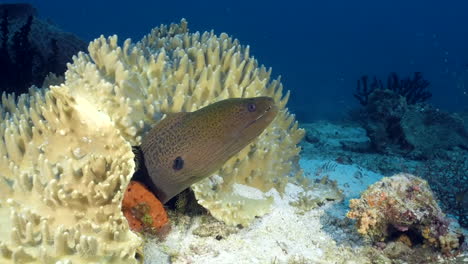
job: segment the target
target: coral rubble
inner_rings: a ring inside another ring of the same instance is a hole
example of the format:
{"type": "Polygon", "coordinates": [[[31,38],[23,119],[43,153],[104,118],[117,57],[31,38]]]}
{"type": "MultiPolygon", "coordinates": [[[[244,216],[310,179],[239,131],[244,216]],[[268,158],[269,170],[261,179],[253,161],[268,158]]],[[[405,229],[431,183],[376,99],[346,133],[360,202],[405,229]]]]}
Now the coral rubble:
{"type": "Polygon", "coordinates": [[[328,201],[342,201],[344,197],[342,192],[337,185],[336,181],[331,180],[326,176],[317,181],[313,183],[307,183],[304,192],[299,193],[297,199],[291,202],[290,201],[290,205],[295,207],[298,209],[297,213],[302,214],[323,205],[328,201]]]}
{"type": "Polygon", "coordinates": [[[438,205],[426,181],[409,174],[399,174],[386,178],[372,185],[362,194],[360,199],[354,199],[350,200],[350,210],[347,214],[348,217],[357,220],[357,224],[358,232],[368,238],[375,242],[388,242],[394,239],[406,240],[409,245],[420,242],[434,247],[439,249],[446,254],[450,254],[459,248],[464,240],[464,236],[457,227],[455,222],[447,218],[438,205]]]}

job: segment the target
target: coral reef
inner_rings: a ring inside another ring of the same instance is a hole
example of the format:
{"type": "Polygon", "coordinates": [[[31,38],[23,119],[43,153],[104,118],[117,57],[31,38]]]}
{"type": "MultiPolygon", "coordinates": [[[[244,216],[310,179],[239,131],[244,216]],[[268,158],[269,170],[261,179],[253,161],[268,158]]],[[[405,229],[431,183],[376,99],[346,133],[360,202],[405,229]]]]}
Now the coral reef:
{"type": "Polygon", "coordinates": [[[401,119],[405,112],[408,111],[408,106],[404,98],[388,90],[383,90],[377,89],[369,95],[370,100],[362,110],[362,114],[358,120],[365,129],[371,141],[372,149],[377,152],[394,153],[400,153],[398,154],[409,152],[411,147],[406,142],[400,125],[401,119]]]}
{"type": "MultiPolygon", "coordinates": [[[[428,104],[411,100],[389,89],[383,89],[382,83],[376,79],[368,89],[365,76],[361,87],[357,90],[361,93],[355,95],[362,103],[363,107],[354,113],[359,113],[353,119],[359,122],[365,129],[370,141],[370,146],[363,145],[356,142],[344,142],[343,147],[349,150],[365,153],[374,152],[407,158],[423,162],[419,169],[413,169],[414,173],[428,180],[442,204],[445,211],[454,215],[463,227],[467,225],[466,209],[466,183],[466,166],[461,162],[454,162],[452,155],[466,157],[468,148],[468,122],[462,113],[447,113],[428,104]]],[[[389,78],[389,86],[396,82],[389,78]]],[[[402,171],[393,169],[391,173],[402,171]]],[[[422,87],[425,82],[420,80],[422,87]]],[[[417,91],[423,91],[420,87],[417,91]]],[[[389,172],[382,171],[387,175],[389,172]]]]}
{"type": "MultiPolygon", "coordinates": [[[[407,172],[427,180],[438,200],[444,212],[454,216],[463,227],[468,227],[468,151],[458,148],[443,152],[443,158],[439,155],[426,160],[416,160],[406,157],[373,152],[369,147],[369,139],[366,135],[366,131],[356,123],[331,123],[318,122],[311,124],[303,124],[302,127],[311,135],[318,139],[312,143],[304,140],[301,145],[303,149],[300,156],[304,159],[315,160],[324,158],[343,164],[340,160],[351,160],[354,165],[385,175],[392,175],[401,172],[407,172]]],[[[347,177],[347,183],[352,182],[354,177],[347,177]]]]}
{"type": "Polygon", "coordinates": [[[41,86],[43,81],[47,74],[52,73],[62,76],[66,68],[66,64],[71,61],[72,56],[78,52],[86,49],[86,43],[69,33],[64,32],[48,22],[42,21],[36,17],[36,10],[29,4],[0,4],[0,90],[8,92],[14,92],[18,94],[26,92],[31,85],[41,86]]]}
{"type": "Polygon", "coordinates": [[[167,228],[168,220],[167,214],[160,201],[142,184],[135,181],[131,181],[126,189],[122,203],[122,210],[127,220],[132,231],[139,232],[145,231],[151,234],[158,234],[163,228],[167,228]]]}
{"type": "Polygon", "coordinates": [[[89,55],[81,53],[76,57],[66,73],[66,81],[63,88],[68,90],[71,95],[85,98],[88,103],[108,114],[125,139],[133,145],[139,145],[144,134],[167,113],[193,111],[214,102],[233,97],[247,97],[268,96],[274,99],[279,110],[277,117],[257,139],[230,160],[213,176],[193,185],[192,188],[199,203],[210,211],[217,219],[233,225],[242,224],[246,225],[256,217],[268,212],[272,201],[267,192],[273,188],[282,191],[289,175],[294,176],[300,173],[296,158],[301,148],[295,145],[303,138],[304,132],[285,107],[288,97],[282,95],[282,85],[278,80],[270,81],[270,71],[263,67],[259,67],[257,61],[249,56],[249,49],[240,45],[237,41],[224,34],[218,36],[213,33],[190,33],[187,28],[187,23],[183,20],[179,25],[165,26],[155,29],[138,43],[132,44],[129,39],[123,43],[123,47],[118,47],[116,35],[107,39],[102,37],[92,42],[89,48],[89,55]]]}
{"type": "Polygon", "coordinates": [[[350,209],[346,216],[357,221],[358,232],[368,238],[375,242],[388,242],[394,239],[406,239],[410,245],[421,241],[423,243],[437,248],[446,254],[450,254],[459,248],[464,239],[463,234],[456,228],[456,222],[452,221],[445,216],[434,198],[433,194],[426,181],[409,174],[398,174],[391,177],[387,177],[372,185],[362,194],[360,199],[350,199],[350,209]]]}
{"type": "MultiPolygon", "coordinates": [[[[410,172],[426,179],[431,187],[443,211],[450,217],[455,217],[463,226],[463,217],[466,217],[466,210],[462,206],[467,202],[463,191],[468,184],[464,178],[468,169],[461,164],[468,161],[467,151],[464,156],[456,156],[455,160],[448,162],[444,159],[433,159],[425,161],[415,160],[393,155],[350,149],[346,146],[360,144],[369,141],[363,128],[354,122],[339,122],[319,121],[309,124],[301,124],[308,134],[317,138],[313,144],[303,140],[300,164],[306,176],[314,179],[326,175],[331,179],[336,180],[345,197],[346,208],[340,203],[335,203],[332,210],[327,210],[327,217],[321,217],[322,230],[332,235],[337,245],[344,245],[363,249],[362,256],[368,256],[372,263],[462,263],[466,256],[466,242],[459,248],[460,254],[455,257],[446,256],[438,250],[421,244],[421,240],[409,234],[397,234],[385,242],[376,242],[369,246],[367,242],[371,242],[358,233],[354,225],[355,221],[344,216],[349,209],[347,205],[348,199],[358,197],[369,186],[382,179],[383,175],[392,175],[402,172],[410,172]],[[347,165],[337,162],[338,158],[349,156],[353,164],[347,165]],[[427,170],[431,171],[431,177],[426,176],[427,170]],[[412,247],[407,246],[406,242],[412,242],[412,247]],[[329,165],[334,159],[335,165],[329,165]],[[437,181],[437,185],[432,183],[437,181]],[[339,211],[343,207],[343,212],[339,211]]],[[[448,153],[456,154],[464,151],[455,150],[448,153]]],[[[311,211],[321,210],[322,207],[311,211]]]]}
{"type": "Polygon", "coordinates": [[[356,117],[357,121],[364,127],[371,142],[371,150],[389,154],[406,155],[415,159],[426,159],[443,154],[444,151],[457,147],[468,148],[468,133],[462,119],[455,114],[449,114],[424,103],[408,104],[406,99],[390,90],[377,89],[369,95],[367,104],[359,110],[359,116],[356,117]]]}
{"type": "Polygon", "coordinates": [[[259,66],[256,60],[249,56],[249,50],[225,34],[203,33],[188,33],[186,21],[179,24],[155,29],[141,41],[135,44],[127,39],[120,48],[116,36],[97,39],[89,44],[89,54],[79,52],[65,74],[65,83],[42,90],[33,89],[17,98],[12,95],[3,95],[0,111],[0,177],[0,257],[1,262],[23,262],[34,260],[50,263],[61,261],[71,263],[95,262],[134,263],[140,260],[138,254],[142,241],[130,228],[121,210],[121,201],[135,169],[134,155],[131,146],[140,144],[143,135],[167,113],[195,110],[213,102],[232,97],[270,96],[274,99],[279,109],[278,115],[269,127],[253,142],[230,160],[213,176],[192,187],[199,203],[208,209],[215,218],[231,225],[247,225],[256,217],[269,211],[273,199],[268,192],[272,189],[283,192],[289,177],[301,175],[297,162],[297,156],[300,150],[296,145],[304,134],[285,107],[289,95],[283,97],[281,84],[278,80],[270,81],[271,71],[259,66]]]}
{"type": "Polygon", "coordinates": [[[372,99],[368,97],[376,90],[387,90],[404,98],[409,105],[425,101],[431,98],[432,94],[427,89],[430,84],[427,80],[423,79],[421,72],[415,72],[412,79],[410,76],[400,80],[397,74],[393,72],[389,74],[386,87],[384,87],[383,82],[374,76],[372,83],[368,84],[369,77],[366,75],[362,76],[357,82],[356,92],[354,93],[354,97],[359,101],[361,105],[366,106],[372,99]]]}
{"type": "Polygon", "coordinates": [[[0,116],[0,263],[26,263],[33,260],[45,263],[54,263],[61,261],[68,263],[100,262],[117,263],[137,263],[138,253],[142,240],[129,230],[128,224],[120,209],[120,204],[126,187],[134,170],[133,155],[130,144],[123,139],[108,117],[95,111],[89,104],[80,103],[81,97],[70,97],[66,90],[57,88],[46,91],[31,89],[29,94],[23,94],[19,98],[3,95],[0,116]]]}

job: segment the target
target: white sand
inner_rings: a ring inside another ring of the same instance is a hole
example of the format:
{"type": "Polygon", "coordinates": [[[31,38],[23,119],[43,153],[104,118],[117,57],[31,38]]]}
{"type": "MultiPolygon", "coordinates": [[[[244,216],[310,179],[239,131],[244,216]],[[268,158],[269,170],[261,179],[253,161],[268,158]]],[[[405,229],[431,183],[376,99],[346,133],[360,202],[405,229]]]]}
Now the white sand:
{"type": "MultiPolygon", "coordinates": [[[[340,236],[340,241],[349,240],[346,233],[337,234],[324,231],[322,222],[329,223],[331,215],[338,218],[343,218],[345,211],[339,210],[340,206],[335,206],[331,203],[303,214],[297,214],[299,210],[288,203],[295,200],[299,192],[303,191],[301,187],[289,183],[282,199],[277,192],[273,192],[275,201],[271,212],[263,217],[257,219],[248,227],[219,241],[212,237],[200,237],[192,234],[193,230],[200,225],[200,217],[195,217],[190,227],[174,226],[171,232],[164,242],[153,242],[148,244],[146,250],[146,263],[171,263],[169,259],[171,254],[173,263],[287,263],[294,260],[303,262],[298,263],[363,263],[367,261],[350,247],[337,245],[334,236],[340,236]],[[334,213],[329,211],[338,208],[334,213]]],[[[382,176],[355,167],[337,164],[333,171],[324,171],[320,168],[328,162],[324,160],[310,160],[302,159],[300,163],[306,173],[316,176],[319,170],[321,177],[328,175],[330,179],[338,180],[339,186],[343,187],[346,198],[357,196],[368,184],[377,180],[382,176]],[[353,176],[357,171],[361,171],[362,177],[358,179],[353,176]],[[351,183],[346,187],[344,180],[351,183]]]]}

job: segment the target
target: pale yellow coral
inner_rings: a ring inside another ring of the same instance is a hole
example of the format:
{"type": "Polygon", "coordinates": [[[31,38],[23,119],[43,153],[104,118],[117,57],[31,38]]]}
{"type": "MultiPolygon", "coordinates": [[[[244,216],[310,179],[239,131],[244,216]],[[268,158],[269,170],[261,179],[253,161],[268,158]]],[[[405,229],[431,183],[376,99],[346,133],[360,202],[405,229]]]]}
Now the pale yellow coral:
{"type": "Polygon", "coordinates": [[[86,263],[91,262],[136,263],[135,255],[141,243],[140,239],[128,229],[128,225],[120,210],[122,194],[134,170],[133,156],[130,145],[120,136],[107,115],[100,114],[92,109],[90,105],[77,103],[77,98],[70,97],[59,88],[44,92],[31,89],[31,95],[22,95],[15,104],[13,97],[2,96],[2,119],[0,133],[0,223],[0,262],[26,263],[30,261],[45,263],[86,263]]]}
{"type": "Polygon", "coordinates": [[[300,174],[297,163],[299,149],[296,145],[304,134],[285,107],[289,95],[282,96],[282,86],[279,80],[270,80],[271,71],[259,65],[249,54],[249,48],[241,46],[226,34],[202,33],[188,33],[186,21],[179,24],[155,29],[135,45],[127,39],[120,48],[116,36],[107,38],[101,37],[90,43],[89,54],[79,53],[68,67],[64,82],[42,92],[33,89],[30,95],[22,95],[16,103],[13,97],[3,97],[1,110],[0,149],[0,247],[1,259],[20,263],[31,260],[49,263],[68,260],[74,263],[97,262],[136,262],[135,255],[142,241],[129,230],[121,211],[122,192],[126,188],[135,166],[130,146],[139,144],[143,135],[167,113],[195,110],[214,102],[231,97],[271,96],[279,107],[279,114],[268,129],[255,141],[230,160],[213,176],[193,186],[198,201],[218,219],[230,224],[247,224],[255,217],[268,212],[272,199],[266,192],[274,188],[282,193],[288,177],[300,174]]]}
{"type": "Polygon", "coordinates": [[[289,95],[282,97],[282,86],[279,80],[270,81],[271,70],[258,66],[258,62],[249,55],[249,48],[241,46],[237,41],[224,34],[218,36],[211,32],[199,33],[189,33],[186,22],[182,20],[181,24],[157,28],[135,45],[128,40],[119,48],[116,35],[107,39],[101,37],[90,44],[89,55],[83,53],[76,57],[66,74],[66,81],[62,88],[67,89],[70,94],[84,99],[97,109],[108,114],[125,139],[133,145],[140,144],[142,135],[162,117],[164,113],[196,110],[211,103],[231,97],[250,97],[266,95],[274,98],[280,110],[278,116],[260,137],[237,155],[228,161],[225,166],[212,177],[194,185],[193,189],[199,203],[205,207],[218,219],[230,224],[247,224],[256,216],[262,215],[268,212],[272,199],[265,193],[274,187],[282,193],[288,175],[298,174],[296,158],[300,150],[296,145],[304,134],[285,107],[289,95]]]}

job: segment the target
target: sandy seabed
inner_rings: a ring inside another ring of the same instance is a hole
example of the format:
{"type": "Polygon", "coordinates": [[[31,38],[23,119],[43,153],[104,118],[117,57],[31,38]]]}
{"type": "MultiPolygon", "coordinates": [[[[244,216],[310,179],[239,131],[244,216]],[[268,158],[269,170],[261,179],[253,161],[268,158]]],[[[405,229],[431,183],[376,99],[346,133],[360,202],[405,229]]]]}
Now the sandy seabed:
{"type": "MultiPolygon", "coordinates": [[[[370,246],[356,233],[353,222],[345,217],[349,199],[356,198],[371,184],[381,179],[383,175],[364,168],[361,164],[380,158],[369,156],[353,156],[360,162],[345,164],[336,161],[336,157],[343,154],[338,141],[345,140],[366,140],[365,132],[359,128],[321,122],[309,125],[317,131],[321,143],[312,148],[305,147],[301,156],[300,165],[307,177],[313,180],[325,177],[336,182],[343,192],[344,198],[341,202],[326,202],[320,207],[304,211],[292,205],[304,191],[302,187],[289,183],[282,198],[275,190],[269,191],[275,199],[271,212],[257,219],[249,226],[222,237],[194,235],[194,230],[207,223],[201,216],[189,217],[184,221],[172,225],[172,229],[164,241],[148,241],[145,248],[145,263],[150,264],[162,263],[227,264],[235,263],[244,264],[310,263],[314,264],[329,263],[372,263],[371,259],[362,251],[370,246]]],[[[456,263],[468,263],[468,257],[466,253],[458,257],[456,263]]],[[[314,189],[307,194],[313,196],[321,196],[323,190],[314,189]]],[[[396,167],[402,161],[390,158],[396,167]]]]}

